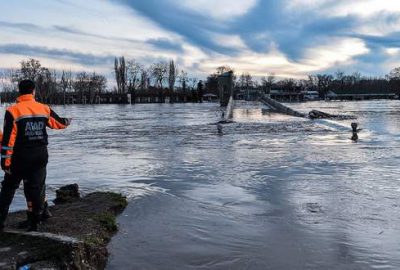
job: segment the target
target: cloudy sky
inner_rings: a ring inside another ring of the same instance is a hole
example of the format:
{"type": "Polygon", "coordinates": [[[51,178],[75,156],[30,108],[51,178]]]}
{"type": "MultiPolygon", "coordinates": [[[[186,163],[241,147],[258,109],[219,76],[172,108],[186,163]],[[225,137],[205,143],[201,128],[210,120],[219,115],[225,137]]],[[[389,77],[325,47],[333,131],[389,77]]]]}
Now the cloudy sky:
{"type": "Polygon", "coordinates": [[[147,64],[161,60],[175,59],[180,67],[199,77],[204,77],[221,65],[229,65],[239,72],[248,72],[260,76],[271,73],[281,76],[301,77],[311,73],[334,72],[339,69],[349,72],[358,71],[366,75],[383,75],[400,65],[400,0],[169,0],[22,0],[16,1],[0,0],[0,69],[17,67],[20,61],[32,57],[40,60],[42,64],[50,68],[95,71],[109,74],[112,70],[114,56],[122,56],[147,64]]]}

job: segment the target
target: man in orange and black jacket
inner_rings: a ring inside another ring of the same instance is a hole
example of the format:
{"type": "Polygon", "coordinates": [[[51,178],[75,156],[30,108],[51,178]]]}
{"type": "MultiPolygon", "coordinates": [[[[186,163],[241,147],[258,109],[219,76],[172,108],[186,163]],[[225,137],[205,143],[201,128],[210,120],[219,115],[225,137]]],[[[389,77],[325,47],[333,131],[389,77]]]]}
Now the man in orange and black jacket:
{"type": "Polygon", "coordinates": [[[48,141],[48,137],[46,127],[54,129],[65,129],[70,123],[70,119],[59,117],[49,106],[36,102],[34,97],[35,91],[35,85],[33,81],[29,80],[24,80],[19,83],[19,92],[20,96],[17,99],[17,103],[7,108],[5,115],[4,122],[3,137],[1,145],[1,166],[5,173],[0,194],[0,230],[4,227],[4,223],[8,214],[9,208],[16,190],[19,186],[21,181],[24,180],[24,192],[28,207],[28,221],[29,225],[28,230],[33,231],[37,230],[43,205],[43,192],[45,184],[46,174],[46,168],[48,161],[48,153],[47,149],[48,141]]]}

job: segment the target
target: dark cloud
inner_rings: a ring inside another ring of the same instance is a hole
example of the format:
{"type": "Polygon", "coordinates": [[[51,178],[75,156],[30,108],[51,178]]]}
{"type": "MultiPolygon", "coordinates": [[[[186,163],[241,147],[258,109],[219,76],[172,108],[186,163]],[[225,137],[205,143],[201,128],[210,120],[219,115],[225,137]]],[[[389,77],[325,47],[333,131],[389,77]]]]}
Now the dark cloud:
{"type": "Polygon", "coordinates": [[[302,12],[297,12],[289,11],[285,6],[285,1],[260,1],[256,7],[243,17],[236,21],[232,28],[233,33],[238,33],[250,48],[255,51],[260,53],[267,52],[272,44],[273,44],[292,61],[300,61],[304,57],[304,53],[306,49],[325,43],[333,37],[342,35],[351,31],[357,23],[357,18],[349,16],[329,18],[323,17],[316,11],[305,10],[302,12]]]}
{"type": "Polygon", "coordinates": [[[0,46],[0,53],[5,54],[12,54],[21,55],[29,57],[45,57],[55,59],[61,59],[89,66],[95,66],[107,64],[112,64],[114,60],[114,56],[107,55],[103,56],[82,53],[64,49],[58,49],[50,48],[39,46],[30,46],[26,44],[5,44],[0,46]]]}
{"type": "Polygon", "coordinates": [[[56,25],[54,25],[53,28],[58,31],[70,34],[79,35],[87,36],[100,37],[104,38],[103,37],[98,35],[92,34],[89,33],[84,31],[69,27],[62,26],[56,25]]]}
{"type": "Polygon", "coordinates": [[[12,28],[27,31],[41,31],[45,29],[37,25],[28,23],[14,23],[2,21],[0,21],[0,28],[6,27],[7,28],[12,28]]]}
{"type": "Polygon", "coordinates": [[[113,0],[122,3],[123,3],[132,8],[144,16],[149,18],[163,28],[178,34],[184,37],[186,41],[210,53],[216,52],[230,55],[234,55],[239,52],[234,48],[230,49],[215,43],[210,37],[210,33],[223,33],[226,29],[226,25],[217,22],[208,18],[207,14],[199,14],[182,9],[171,3],[171,1],[148,0],[144,1],[128,0],[113,0]]]}
{"type": "Polygon", "coordinates": [[[125,0],[114,0],[124,3],[157,23],[162,27],[181,35],[189,42],[211,53],[215,52],[231,56],[236,56],[239,52],[236,48],[227,48],[216,43],[210,38],[211,34],[239,35],[249,48],[258,53],[265,53],[269,51],[272,44],[277,45],[279,49],[293,61],[301,60],[305,49],[315,45],[334,36],[350,31],[357,21],[354,17],[344,17],[326,18],[319,16],[317,12],[313,11],[290,13],[286,7],[286,1],[261,1],[245,15],[235,18],[219,21],[210,18],[209,14],[198,14],[178,7],[171,1],[165,1],[149,0],[145,1],[125,0]]]}
{"type": "Polygon", "coordinates": [[[112,40],[126,42],[134,44],[143,44],[143,42],[138,40],[126,38],[116,37],[111,37],[92,33],[78,29],[70,27],[55,25],[47,27],[43,27],[35,24],[23,23],[12,23],[0,21],[0,28],[4,27],[16,29],[29,32],[35,32],[43,34],[47,34],[62,33],[80,36],[85,37],[90,37],[105,40],[112,40]]]}
{"type": "Polygon", "coordinates": [[[182,44],[178,43],[180,42],[176,42],[166,39],[162,38],[160,39],[153,39],[147,40],[146,44],[147,43],[153,46],[158,49],[171,51],[176,52],[183,52],[182,44]]]}
{"type": "MultiPolygon", "coordinates": [[[[353,32],[355,28],[363,24],[381,21],[388,23],[398,22],[399,18],[398,14],[377,14],[368,21],[356,16],[334,16],[328,17],[318,12],[318,10],[306,9],[300,11],[287,9],[287,1],[269,1],[261,0],[246,14],[237,18],[220,21],[216,21],[207,14],[194,13],[176,6],[173,1],[165,1],[149,0],[145,1],[127,0],[114,0],[127,5],[158,24],[162,27],[183,36],[187,41],[205,50],[210,53],[215,52],[234,57],[239,52],[234,48],[228,49],[216,43],[210,38],[212,34],[239,35],[248,47],[252,50],[259,53],[267,53],[273,44],[293,62],[301,62],[307,49],[321,45],[329,44],[336,37],[356,37],[370,44],[378,42],[385,46],[393,45],[397,47],[400,42],[398,37],[375,38],[364,36],[354,36],[353,32]]],[[[328,8],[345,1],[339,0],[325,1],[323,8],[328,8]]]]}
{"type": "Polygon", "coordinates": [[[395,48],[400,48],[400,32],[393,32],[395,33],[391,33],[384,36],[366,35],[352,35],[365,41],[370,48],[378,47],[395,48]]]}
{"type": "MultiPolygon", "coordinates": [[[[175,0],[142,0],[112,0],[121,3],[153,21],[164,29],[180,35],[187,42],[203,50],[212,58],[216,53],[234,57],[241,53],[240,49],[223,45],[223,41],[216,42],[212,37],[218,35],[231,35],[240,36],[249,49],[258,53],[266,53],[273,47],[277,47],[282,53],[286,55],[289,61],[301,63],[309,49],[334,42],[334,38],[355,38],[364,41],[370,53],[353,58],[359,64],[367,67],[385,62],[389,57],[385,52],[385,48],[400,48],[400,32],[380,36],[356,34],[355,30],[364,25],[372,25],[377,23],[397,25],[400,21],[400,13],[380,12],[367,17],[352,16],[327,16],[316,10],[300,7],[296,10],[287,9],[288,0],[259,0],[256,5],[245,14],[237,17],[218,20],[208,14],[191,11],[178,6],[175,0]]],[[[72,35],[94,38],[96,42],[102,42],[108,40],[121,41],[144,46],[148,45],[161,51],[170,51],[179,55],[183,54],[182,44],[170,39],[152,39],[145,41],[136,40],[122,37],[109,37],[70,27],[55,25],[44,27],[27,23],[12,23],[0,21],[0,28],[10,28],[46,34],[67,34],[67,38],[76,38],[72,35]]],[[[23,44],[8,44],[0,46],[0,52],[5,52],[32,56],[36,55],[64,59],[90,66],[107,63],[112,63],[113,56],[100,56],[78,53],[73,51],[30,46],[23,44]]],[[[338,4],[345,4],[349,0],[330,0],[324,2],[322,9],[331,8],[338,4]]],[[[141,58],[149,57],[149,62],[153,56],[149,55],[141,58]]]]}
{"type": "Polygon", "coordinates": [[[91,33],[77,29],[69,27],[55,25],[51,28],[56,31],[74,35],[78,35],[84,37],[91,37],[100,39],[105,40],[110,40],[126,42],[136,44],[143,44],[143,42],[138,40],[126,38],[116,37],[112,37],[96,34],[91,33]]]}

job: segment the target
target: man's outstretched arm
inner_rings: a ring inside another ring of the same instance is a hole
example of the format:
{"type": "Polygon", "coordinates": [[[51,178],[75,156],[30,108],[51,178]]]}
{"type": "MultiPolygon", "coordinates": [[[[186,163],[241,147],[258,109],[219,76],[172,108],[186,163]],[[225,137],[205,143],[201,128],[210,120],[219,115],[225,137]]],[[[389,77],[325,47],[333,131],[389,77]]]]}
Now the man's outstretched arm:
{"type": "Polygon", "coordinates": [[[53,129],[64,129],[70,125],[71,119],[67,118],[63,118],[59,117],[50,107],[50,116],[48,121],[47,126],[53,129]]]}

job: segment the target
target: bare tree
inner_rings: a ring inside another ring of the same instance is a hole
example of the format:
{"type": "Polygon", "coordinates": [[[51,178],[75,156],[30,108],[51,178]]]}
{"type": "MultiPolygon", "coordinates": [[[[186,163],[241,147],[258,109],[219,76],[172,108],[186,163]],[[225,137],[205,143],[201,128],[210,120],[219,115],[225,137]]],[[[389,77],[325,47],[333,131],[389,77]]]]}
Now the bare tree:
{"type": "Polygon", "coordinates": [[[386,78],[389,80],[400,80],[400,67],[397,67],[393,69],[389,72],[390,73],[386,75],[386,78]]]}
{"type": "Polygon", "coordinates": [[[94,72],[90,75],[88,83],[87,84],[89,95],[89,101],[91,104],[94,103],[96,95],[99,95],[105,90],[107,82],[105,76],[97,74],[94,72]]]}
{"type": "Polygon", "coordinates": [[[24,79],[29,79],[35,82],[36,86],[36,91],[38,99],[43,102],[47,102],[50,97],[57,91],[56,82],[56,75],[55,71],[51,72],[48,68],[42,67],[41,63],[37,60],[31,58],[27,60],[20,62],[21,68],[12,74],[12,81],[17,82],[24,79]]]}
{"type": "Polygon", "coordinates": [[[339,70],[337,72],[336,70],[335,76],[336,74],[336,78],[334,79],[341,81],[344,79],[345,75],[345,73],[343,71],[339,70]]]}
{"type": "Polygon", "coordinates": [[[149,72],[146,68],[142,67],[141,66],[140,74],[141,72],[140,81],[140,88],[141,90],[148,89],[149,85],[149,72]]]}
{"type": "Polygon", "coordinates": [[[239,78],[239,85],[240,89],[244,89],[245,87],[245,77],[244,73],[242,73],[239,78]]]}
{"type": "Polygon", "coordinates": [[[179,82],[180,82],[183,93],[186,93],[186,88],[188,80],[188,73],[183,70],[182,69],[179,75],[179,82]]]}
{"type": "Polygon", "coordinates": [[[197,84],[198,80],[197,78],[191,77],[193,78],[189,78],[188,81],[190,84],[191,89],[194,90],[197,84]]]}
{"type": "Polygon", "coordinates": [[[155,81],[155,86],[161,89],[163,88],[163,83],[166,78],[167,71],[168,67],[167,63],[163,62],[157,62],[159,63],[154,63],[151,67],[151,74],[155,81]]]}
{"type": "Polygon", "coordinates": [[[11,69],[6,69],[8,70],[2,70],[0,73],[0,83],[2,91],[5,92],[9,93],[13,92],[17,92],[17,85],[15,80],[14,79],[16,71],[15,71],[11,69]]]}
{"type": "Polygon", "coordinates": [[[89,88],[90,75],[88,73],[84,72],[80,72],[76,74],[75,79],[73,83],[73,88],[80,98],[81,102],[84,103],[85,101],[86,92],[89,88]]]}
{"type": "Polygon", "coordinates": [[[218,75],[214,73],[208,76],[205,83],[205,92],[208,93],[218,94],[218,75]]]}
{"type": "Polygon", "coordinates": [[[271,85],[275,82],[276,78],[274,73],[272,73],[268,75],[267,78],[267,82],[269,86],[273,86],[271,85]]]}
{"type": "Polygon", "coordinates": [[[168,81],[169,87],[170,103],[173,103],[174,96],[173,98],[174,88],[178,71],[176,66],[173,60],[171,60],[169,64],[168,81]]]}
{"type": "Polygon", "coordinates": [[[123,56],[119,58],[115,57],[114,70],[116,78],[117,86],[117,90],[119,94],[123,94],[126,93],[127,77],[127,70],[125,62],[125,58],[123,56]]]}
{"type": "Polygon", "coordinates": [[[75,91],[78,95],[82,103],[88,102],[90,103],[94,103],[96,95],[100,95],[101,93],[105,91],[107,83],[106,77],[102,75],[98,74],[94,72],[90,74],[86,72],[79,72],[75,77],[73,83],[73,87],[75,91]]]}
{"type": "Polygon", "coordinates": [[[203,101],[203,82],[201,80],[198,82],[197,89],[198,96],[198,100],[201,104],[203,101]]]}
{"type": "Polygon", "coordinates": [[[253,79],[250,73],[246,73],[245,78],[246,87],[249,88],[253,87],[254,83],[253,79]]]}
{"type": "Polygon", "coordinates": [[[307,84],[311,91],[312,90],[318,90],[318,79],[316,75],[308,75],[308,80],[307,84]]]}
{"type": "Polygon", "coordinates": [[[352,76],[353,82],[354,84],[360,82],[362,80],[362,76],[360,72],[355,72],[350,76],[352,76]]]}
{"type": "Polygon", "coordinates": [[[216,68],[218,76],[219,75],[221,75],[227,72],[234,72],[234,70],[230,67],[226,65],[224,66],[220,66],[216,68]]]}
{"type": "Polygon", "coordinates": [[[176,79],[178,73],[177,68],[173,60],[171,60],[169,64],[169,70],[168,77],[169,89],[172,91],[175,85],[176,79]]]}
{"type": "Polygon", "coordinates": [[[63,93],[63,103],[65,106],[66,102],[66,94],[67,90],[71,90],[72,88],[72,75],[71,71],[68,72],[63,70],[62,73],[62,75],[60,81],[60,86],[63,93]]]}
{"type": "Polygon", "coordinates": [[[57,75],[55,71],[51,71],[47,68],[42,67],[36,77],[35,83],[36,85],[36,94],[39,100],[43,102],[50,102],[50,100],[57,92],[57,75]]]}
{"type": "Polygon", "coordinates": [[[263,76],[261,79],[261,83],[264,93],[270,93],[270,92],[275,81],[275,75],[276,74],[272,73],[267,76],[268,77],[263,76]]]}
{"type": "Polygon", "coordinates": [[[128,89],[129,91],[133,91],[137,89],[138,88],[140,84],[140,80],[139,80],[142,67],[139,63],[134,60],[131,60],[127,62],[127,73],[128,89]]]}
{"type": "Polygon", "coordinates": [[[388,75],[386,75],[387,80],[389,81],[390,87],[391,90],[398,94],[400,94],[400,67],[398,67],[393,69],[392,69],[388,75]]]}
{"type": "Polygon", "coordinates": [[[253,82],[254,84],[251,74],[247,72],[248,73],[242,73],[242,75],[240,77],[239,81],[241,88],[249,89],[249,88],[253,87],[253,82]]]}
{"type": "Polygon", "coordinates": [[[21,66],[20,70],[18,71],[16,75],[18,80],[25,79],[29,79],[35,82],[37,78],[41,73],[46,72],[42,67],[39,61],[35,59],[31,58],[29,60],[23,61],[20,62],[21,66]]]}
{"type": "Polygon", "coordinates": [[[331,84],[333,80],[333,76],[332,75],[322,74],[318,74],[316,75],[317,81],[317,85],[320,97],[325,98],[325,97],[329,90],[331,84]]]}

